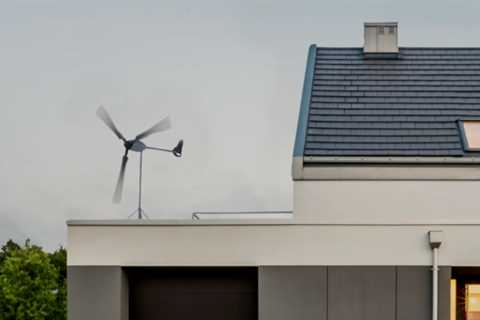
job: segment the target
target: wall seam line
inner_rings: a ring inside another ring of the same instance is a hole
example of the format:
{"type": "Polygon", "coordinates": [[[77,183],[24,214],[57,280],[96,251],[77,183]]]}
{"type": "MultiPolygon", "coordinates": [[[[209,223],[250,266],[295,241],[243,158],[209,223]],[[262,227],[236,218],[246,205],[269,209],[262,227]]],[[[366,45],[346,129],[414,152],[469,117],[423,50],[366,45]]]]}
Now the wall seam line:
{"type": "Polygon", "coordinates": [[[326,300],[326,307],[325,305],[326,313],[326,320],[329,320],[329,275],[329,268],[327,265],[326,270],[326,300]]]}
{"type": "Polygon", "coordinates": [[[398,266],[395,266],[395,296],[394,307],[395,312],[394,319],[397,320],[398,320],[398,266]]]}

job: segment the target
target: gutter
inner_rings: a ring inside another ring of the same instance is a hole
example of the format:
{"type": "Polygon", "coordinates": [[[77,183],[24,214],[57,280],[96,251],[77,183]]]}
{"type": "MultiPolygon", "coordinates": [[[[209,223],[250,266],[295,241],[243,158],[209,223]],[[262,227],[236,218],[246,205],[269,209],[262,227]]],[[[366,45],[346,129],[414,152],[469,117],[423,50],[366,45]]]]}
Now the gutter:
{"type": "Polygon", "coordinates": [[[424,156],[420,157],[404,156],[366,156],[362,157],[350,156],[306,156],[302,158],[304,162],[312,165],[329,163],[344,164],[354,164],[358,163],[367,164],[462,164],[466,165],[471,164],[480,164],[480,157],[444,157],[424,156]]]}

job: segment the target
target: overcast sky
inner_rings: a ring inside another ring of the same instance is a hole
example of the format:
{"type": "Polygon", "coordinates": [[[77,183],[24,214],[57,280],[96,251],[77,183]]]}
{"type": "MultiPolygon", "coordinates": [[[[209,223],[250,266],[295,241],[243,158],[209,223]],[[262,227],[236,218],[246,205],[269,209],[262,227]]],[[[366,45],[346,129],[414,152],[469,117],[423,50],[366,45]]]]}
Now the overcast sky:
{"type": "Polygon", "coordinates": [[[151,218],[189,218],[192,211],[245,210],[288,210],[292,209],[291,157],[308,45],[312,43],[322,46],[362,46],[363,21],[398,20],[400,44],[404,46],[480,46],[480,0],[391,0],[281,1],[277,0],[203,1],[130,1],[0,0],[0,131],[2,149],[0,163],[0,243],[11,237],[21,242],[27,237],[50,250],[66,241],[66,219],[124,219],[136,208],[138,157],[133,153],[128,164],[123,204],[113,205],[111,200],[123,150],[120,142],[95,116],[96,109],[101,103],[108,109],[120,130],[130,138],[167,115],[172,117],[173,130],[149,137],[144,141],[151,146],[172,147],[180,137],[185,140],[184,158],[178,159],[163,153],[149,152],[144,155],[144,207],[151,218]]]}

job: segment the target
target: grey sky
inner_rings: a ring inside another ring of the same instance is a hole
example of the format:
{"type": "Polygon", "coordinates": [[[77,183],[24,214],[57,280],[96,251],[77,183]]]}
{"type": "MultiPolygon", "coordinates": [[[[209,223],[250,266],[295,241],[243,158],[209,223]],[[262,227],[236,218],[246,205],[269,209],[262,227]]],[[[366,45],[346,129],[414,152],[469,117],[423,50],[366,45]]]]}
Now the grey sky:
{"type": "Polygon", "coordinates": [[[291,156],[308,44],[358,46],[362,45],[362,25],[363,21],[398,20],[400,44],[406,46],[478,46],[480,2],[476,0],[328,1],[252,1],[101,1],[26,0],[22,1],[0,1],[0,131],[3,149],[0,164],[0,243],[11,237],[18,240],[28,237],[49,249],[65,242],[65,219],[124,218],[135,208],[138,161],[135,153],[128,163],[124,200],[121,205],[112,205],[111,199],[122,153],[121,142],[94,116],[98,104],[104,104],[125,136],[132,137],[170,113],[174,128],[167,133],[150,137],[145,141],[152,146],[173,146],[179,137],[185,139],[185,157],[179,160],[167,154],[148,152],[144,158],[144,206],[151,218],[188,217],[195,210],[287,210],[292,208],[291,156]]]}

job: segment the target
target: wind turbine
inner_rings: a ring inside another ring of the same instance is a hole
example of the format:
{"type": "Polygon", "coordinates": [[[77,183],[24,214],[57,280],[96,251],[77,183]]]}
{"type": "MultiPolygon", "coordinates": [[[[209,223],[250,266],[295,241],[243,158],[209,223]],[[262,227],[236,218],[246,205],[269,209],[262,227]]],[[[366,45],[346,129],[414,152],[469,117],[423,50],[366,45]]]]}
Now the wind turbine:
{"type": "Polygon", "coordinates": [[[127,140],[117,128],[107,111],[102,105],[97,110],[96,114],[114,133],[123,143],[125,150],[122,158],[120,170],[116,186],[113,197],[113,202],[118,203],[121,201],[122,197],[126,166],[128,159],[128,152],[131,151],[140,153],[139,173],[139,184],[138,207],[130,216],[137,213],[138,219],[142,219],[144,216],[148,218],[141,205],[142,197],[142,175],[143,153],[146,150],[162,151],[171,153],[176,157],[181,157],[183,146],[183,140],[179,140],[177,144],[173,149],[169,149],[146,146],[141,140],[155,133],[161,132],[170,129],[171,126],[169,116],[163,119],[148,129],[139,134],[133,139],[127,140]]]}

